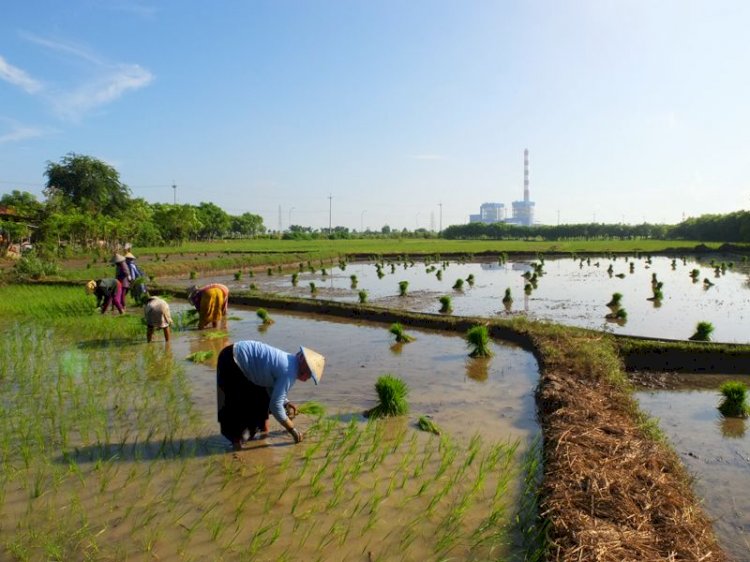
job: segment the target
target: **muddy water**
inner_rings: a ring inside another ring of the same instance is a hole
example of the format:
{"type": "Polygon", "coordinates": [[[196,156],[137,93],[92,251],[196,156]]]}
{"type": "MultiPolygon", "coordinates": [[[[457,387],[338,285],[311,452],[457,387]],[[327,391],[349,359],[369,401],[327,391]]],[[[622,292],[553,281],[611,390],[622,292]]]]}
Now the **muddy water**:
{"type": "Polygon", "coordinates": [[[445,262],[429,265],[422,263],[385,265],[381,279],[373,263],[350,263],[343,269],[326,263],[327,275],[321,275],[320,265],[315,273],[301,272],[296,288],[291,285],[291,271],[281,274],[275,269],[272,276],[262,273],[236,281],[227,275],[194,280],[169,280],[186,285],[219,280],[234,289],[247,290],[252,282],[260,290],[301,297],[311,297],[309,283],[316,283],[317,298],[358,303],[358,290],[366,290],[370,304],[434,313],[440,311],[439,296],[448,295],[452,298],[453,314],[491,317],[522,314],[565,324],[610,331],[615,333],[685,340],[692,335],[698,322],[705,321],[714,324],[713,341],[746,343],[750,341],[747,325],[750,315],[749,265],[735,256],[713,257],[716,264],[733,262],[733,266],[717,273],[708,260],[695,257],[674,260],[670,257],[637,257],[611,259],[602,257],[585,260],[566,258],[547,258],[544,264],[544,272],[530,296],[524,293],[524,273],[531,272],[535,258],[517,259],[501,265],[494,261],[466,263],[445,262]],[[612,311],[605,305],[616,291],[623,295],[622,305],[628,313],[627,322],[619,323],[604,318],[612,311]],[[661,303],[647,300],[653,296],[651,282],[654,275],[663,283],[661,303]],[[476,279],[472,287],[466,281],[461,291],[451,289],[458,279],[466,280],[471,274],[476,279]],[[511,288],[513,303],[507,310],[501,302],[506,288],[511,288]],[[409,281],[407,296],[399,297],[399,281],[409,281]],[[698,281],[694,282],[689,275],[692,269],[699,269],[698,281]],[[351,274],[357,276],[357,287],[352,287],[351,274]],[[442,271],[442,281],[437,278],[437,270],[442,271]],[[714,285],[703,285],[706,278],[714,285]]]}
{"type": "Polygon", "coordinates": [[[194,383],[196,403],[207,419],[215,419],[215,362],[219,351],[228,343],[245,339],[255,339],[289,351],[297,351],[302,344],[326,355],[325,377],[318,387],[311,382],[295,384],[290,397],[295,402],[316,401],[325,405],[330,413],[348,417],[357,416],[377,403],[373,385],[379,376],[389,373],[402,378],[410,388],[411,422],[420,415],[429,415],[450,434],[466,440],[478,431],[488,440],[520,439],[525,442],[538,432],[533,393],[538,377],[538,367],[531,353],[507,344],[492,344],[493,357],[486,360],[468,358],[465,340],[455,335],[405,329],[416,338],[412,343],[397,345],[385,325],[359,323],[301,314],[292,315],[269,311],[274,323],[265,328],[252,310],[231,306],[224,337],[212,338],[223,331],[190,331],[182,333],[172,344],[172,353],[178,358],[198,351],[211,350],[214,357],[202,364],[185,363],[188,375],[194,383]]]}
{"type": "MultiPolygon", "coordinates": [[[[641,409],[659,420],[659,426],[663,430],[691,474],[695,476],[694,488],[698,496],[703,499],[706,512],[714,521],[714,526],[723,548],[737,560],[750,560],[750,420],[724,418],[717,409],[720,402],[718,388],[720,380],[730,380],[726,377],[715,376],[717,385],[713,389],[640,391],[636,393],[641,409]]],[[[750,375],[739,379],[750,385],[750,375]]],[[[738,380],[735,375],[731,380],[738,380]]]]}

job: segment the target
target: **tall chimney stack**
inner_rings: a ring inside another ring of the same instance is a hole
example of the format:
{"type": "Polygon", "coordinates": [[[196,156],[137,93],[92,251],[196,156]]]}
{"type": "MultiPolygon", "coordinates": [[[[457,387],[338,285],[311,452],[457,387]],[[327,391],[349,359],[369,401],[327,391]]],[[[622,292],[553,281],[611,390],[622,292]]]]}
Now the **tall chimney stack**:
{"type": "Polygon", "coordinates": [[[530,199],[529,188],[529,152],[527,148],[524,151],[524,202],[528,203],[530,199]]]}

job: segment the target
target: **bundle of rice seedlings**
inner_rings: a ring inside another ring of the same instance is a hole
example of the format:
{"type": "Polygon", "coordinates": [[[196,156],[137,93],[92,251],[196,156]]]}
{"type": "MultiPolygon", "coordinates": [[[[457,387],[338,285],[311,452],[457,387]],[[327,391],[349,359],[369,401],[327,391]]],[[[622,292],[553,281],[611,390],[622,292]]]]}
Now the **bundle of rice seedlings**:
{"type": "Polygon", "coordinates": [[[366,413],[369,417],[377,418],[381,417],[405,415],[409,409],[406,399],[409,390],[407,384],[402,380],[390,374],[386,374],[378,378],[375,387],[380,403],[366,413]]]}
{"type": "Polygon", "coordinates": [[[361,290],[358,292],[359,302],[360,303],[366,303],[368,294],[366,290],[361,290]]]}
{"type": "Polygon", "coordinates": [[[317,293],[317,288],[314,282],[310,282],[309,284],[310,288],[310,291],[313,295],[317,293]]]}
{"type": "Polygon", "coordinates": [[[314,401],[310,401],[300,405],[298,408],[298,413],[307,415],[316,416],[323,416],[325,413],[325,409],[323,405],[319,403],[314,401]]]}
{"type": "Polygon", "coordinates": [[[351,288],[353,289],[357,288],[358,283],[358,279],[356,275],[352,274],[350,277],[351,283],[351,288]]]}
{"type": "Polygon", "coordinates": [[[475,281],[475,278],[473,274],[469,274],[469,275],[466,280],[466,282],[470,285],[468,286],[473,286],[475,281]]]}
{"type": "Polygon", "coordinates": [[[262,308],[259,308],[256,312],[257,316],[262,320],[262,323],[268,325],[268,324],[272,324],[274,321],[269,315],[266,309],[262,308]]]}
{"type": "Polygon", "coordinates": [[[296,287],[298,284],[298,280],[299,276],[297,272],[293,272],[291,276],[291,281],[292,285],[296,287]]]}
{"type": "Polygon", "coordinates": [[[207,351],[198,351],[188,355],[186,359],[196,363],[200,363],[205,361],[212,357],[214,352],[209,350],[207,351]]]}
{"type": "Polygon", "coordinates": [[[409,282],[407,281],[400,281],[399,284],[399,295],[403,297],[407,295],[407,293],[409,282]]]}
{"type": "Polygon", "coordinates": [[[427,416],[420,416],[417,425],[420,430],[432,433],[440,436],[441,432],[438,426],[427,416]]]}
{"type": "Polygon", "coordinates": [[[612,296],[611,300],[605,305],[612,308],[618,307],[621,305],[621,301],[623,296],[620,292],[616,292],[612,294],[612,296]]]}
{"type": "Polygon", "coordinates": [[[443,296],[439,297],[439,301],[441,304],[440,312],[447,313],[452,312],[451,297],[446,295],[447,296],[443,296]]]}
{"type": "Polygon", "coordinates": [[[455,290],[460,291],[464,288],[463,287],[464,280],[459,278],[460,279],[457,279],[452,288],[455,290]]]}
{"type": "Polygon", "coordinates": [[[472,357],[488,357],[492,355],[492,353],[489,347],[489,341],[490,341],[488,328],[483,325],[478,325],[471,328],[467,331],[466,337],[467,345],[473,350],[468,354],[472,357]]]}
{"type": "Polygon", "coordinates": [[[688,339],[695,341],[710,341],[710,334],[714,331],[714,326],[709,322],[699,322],[696,327],[696,332],[688,339]]]}
{"type": "Polygon", "coordinates": [[[390,333],[396,336],[396,342],[402,343],[406,343],[410,342],[414,340],[414,338],[405,333],[402,324],[397,322],[391,325],[389,329],[390,333]]]}
{"type": "Polygon", "coordinates": [[[234,279],[237,281],[241,280],[242,275],[242,271],[238,271],[234,273],[234,279]]]}
{"type": "Polygon", "coordinates": [[[750,407],[747,402],[747,388],[741,381],[727,381],[721,385],[720,390],[723,397],[721,402],[718,408],[722,415],[729,417],[747,417],[750,412],[750,407]]]}
{"type": "Polygon", "coordinates": [[[507,305],[511,305],[513,301],[511,291],[509,287],[505,289],[505,293],[503,298],[502,300],[503,304],[507,305]]]}

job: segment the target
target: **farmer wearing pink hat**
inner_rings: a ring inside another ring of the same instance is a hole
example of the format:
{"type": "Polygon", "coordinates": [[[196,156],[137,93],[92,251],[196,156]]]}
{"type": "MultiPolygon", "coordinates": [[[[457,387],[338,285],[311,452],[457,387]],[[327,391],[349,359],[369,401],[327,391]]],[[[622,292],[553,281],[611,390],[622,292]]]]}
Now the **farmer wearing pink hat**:
{"type": "Polygon", "coordinates": [[[222,435],[229,440],[236,451],[241,449],[245,431],[249,431],[249,439],[253,438],[258,431],[267,432],[269,413],[287,430],[297,444],[303,440],[303,435],[294,425],[286,410],[294,416],[297,412],[296,406],[287,400],[287,394],[297,380],[306,381],[311,378],[317,386],[322,378],[326,358],[313,350],[303,347],[296,353],[292,354],[258,341],[246,340],[225,347],[219,354],[217,365],[217,395],[218,417],[222,435]]]}

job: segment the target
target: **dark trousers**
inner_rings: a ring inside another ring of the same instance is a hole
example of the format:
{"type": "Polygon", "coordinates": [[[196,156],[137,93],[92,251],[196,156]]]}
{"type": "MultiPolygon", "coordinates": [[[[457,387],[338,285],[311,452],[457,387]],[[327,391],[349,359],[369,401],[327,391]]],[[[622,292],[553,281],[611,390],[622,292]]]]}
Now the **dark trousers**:
{"type": "Polygon", "coordinates": [[[264,431],[267,425],[269,411],[270,397],[265,387],[257,386],[248,379],[234,361],[233,354],[233,346],[229,345],[220,352],[217,363],[217,402],[218,420],[220,424],[221,434],[232,442],[240,440],[246,428],[252,436],[258,431],[264,431]]]}

